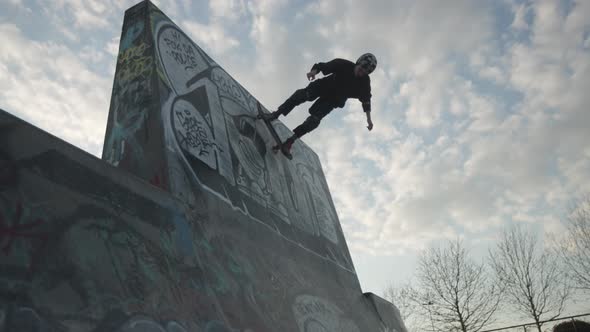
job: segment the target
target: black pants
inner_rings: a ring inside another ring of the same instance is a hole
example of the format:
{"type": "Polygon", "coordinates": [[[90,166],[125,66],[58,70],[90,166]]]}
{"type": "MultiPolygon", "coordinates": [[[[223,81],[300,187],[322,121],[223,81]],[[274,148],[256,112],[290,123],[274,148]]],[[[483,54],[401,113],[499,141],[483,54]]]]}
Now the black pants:
{"type": "Polygon", "coordinates": [[[346,99],[341,97],[327,96],[323,93],[325,82],[320,80],[310,83],[306,88],[297,90],[281,105],[279,107],[277,111],[286,116],[288,114],[297,106],[307,101],[315,101],[309,109],[310,116],[300,125],[293,130],[297,137],[301,137],[306,134],[317,128],[323,118],[331,112],[335,108],[344,106],[346,99]]]}

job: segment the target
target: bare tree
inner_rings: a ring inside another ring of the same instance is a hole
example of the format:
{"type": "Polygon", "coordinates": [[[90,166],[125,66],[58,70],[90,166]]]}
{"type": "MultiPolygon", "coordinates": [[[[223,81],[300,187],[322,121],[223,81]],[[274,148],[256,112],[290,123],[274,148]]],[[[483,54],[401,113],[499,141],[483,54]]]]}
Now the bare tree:
{"type": "Polygon", "coordinates": [[[448,243],[448,248],[431,248],[422,253],[419,262],[417,277],[417,292],[414,299],[425,311],[430,323],[425,329],[436,331],[450,331],[475,332],[479,331],[492,322],[492,318],[499,305],[500,298],[499,289],[492,281],[488,274],[484,263],[477,263],[470,258],[461,241],[457,240],[448,243]]]}
{"type": "Polygon", "coordinates": [[[518,312],[533,319],[539,332],[541,332],[542,320],[552,319],[560,315],[570,294],[566,279],[557,256],[550,252],[539,247],[537,237],[531,232],[527,232],[517,225],[503,231],[496,248],[490,251],[490,261],[498,282],[504,288],[506,301],[518,312]]]}
{"type": "Polygon", "coordinates": [[[562,259],[571,278],[576,288],[581,290],[590,291],[590,197],[586,197],[575,205],[565,223],[567,231],[557,242],[558,253],[562,259]]]}
{"type": "Polygon", "coordinates": [[[422,320],[414,299],[415,295],[415,291],[409,281],[399,286],[391,284],[384,290],[384,298],[393,303],[398,308],[401,317],[408,330],[409,331],[420,330],[416,324],[415,320],[422,320]]]}

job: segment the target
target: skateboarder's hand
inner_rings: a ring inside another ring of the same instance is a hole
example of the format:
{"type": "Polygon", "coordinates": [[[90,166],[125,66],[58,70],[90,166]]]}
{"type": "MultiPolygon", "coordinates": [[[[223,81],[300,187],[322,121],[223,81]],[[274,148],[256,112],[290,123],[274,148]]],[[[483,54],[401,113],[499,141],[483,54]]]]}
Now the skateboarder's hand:
{"type": "Polygon", "coordinates": [[[367,127],[369,131],[371,131],[373,127],[373,124],[371,120],[369,120],[367,121],[368,125],[367,127]]]}
{"type": "Polygon", "coordinates": [[[314,80],[316,75],[317,75],[317,71],[313,70],[308,73],[307,72],[307,76],[308,80],[312,81],[314,80]]]}

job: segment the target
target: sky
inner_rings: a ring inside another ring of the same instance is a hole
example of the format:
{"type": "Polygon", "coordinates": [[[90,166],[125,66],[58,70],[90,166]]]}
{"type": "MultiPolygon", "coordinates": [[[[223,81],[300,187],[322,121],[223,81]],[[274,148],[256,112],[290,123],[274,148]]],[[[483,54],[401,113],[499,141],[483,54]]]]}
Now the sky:
{"type": "MultiPolygon", "coordinates": [[[[573,200],[587,194],[590,183],[590,93],[590,1],[452,0],[443,1],[353,0],[164,0],[152,1],[185,31],[197,44],[270,110],[279,106],[294,90],[307,86],[306,74],[314,63],[339,58],[354,60],[368,51],[378,58],[378,68],[371,74],[373,131],[368,132],[360,101],[351,100],[324,119],[318,129],[302,138],[320,157],[363,291],[381,294],[387,285],[402,283],[413,275],[420,250],[454,239],[462,238],[477,259],[483,258],[504,227],[518,223],[542,235],[563,232],[562,222],[573,200]]],[[[0,108],[5,110],[96,156],[101,155],[124,11],[139,1],[117,0],[0,0],[0,108]]],[[[307,117],[307,105],[302,105],[281,121],[292,129],[307,117]]],[[[568,307],[570,313],[590,312],[590,305],[568,307]]]]}

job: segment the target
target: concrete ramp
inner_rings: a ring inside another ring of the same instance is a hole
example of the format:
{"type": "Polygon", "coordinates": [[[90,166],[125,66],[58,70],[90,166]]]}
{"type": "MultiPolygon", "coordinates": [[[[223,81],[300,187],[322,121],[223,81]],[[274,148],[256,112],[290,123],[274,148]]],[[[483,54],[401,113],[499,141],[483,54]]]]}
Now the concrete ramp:
{"type": "MultiPolygon", "coordinates": [[[[156,331],[160,332],[217,331],[282,331],[317,332],[406,331],[389,302],[362,294],[318,156],[301,142],[296,143],[292,162],[271,151],[272,137],[263,124],[255,119],[258,101],[210,58],[155,6],[146,0],[125,13],[102,161],[0,110],[0,331],[156,331]]],[[[285,137],[291,132],[279,122],[276,130],[285,137]]]]}

